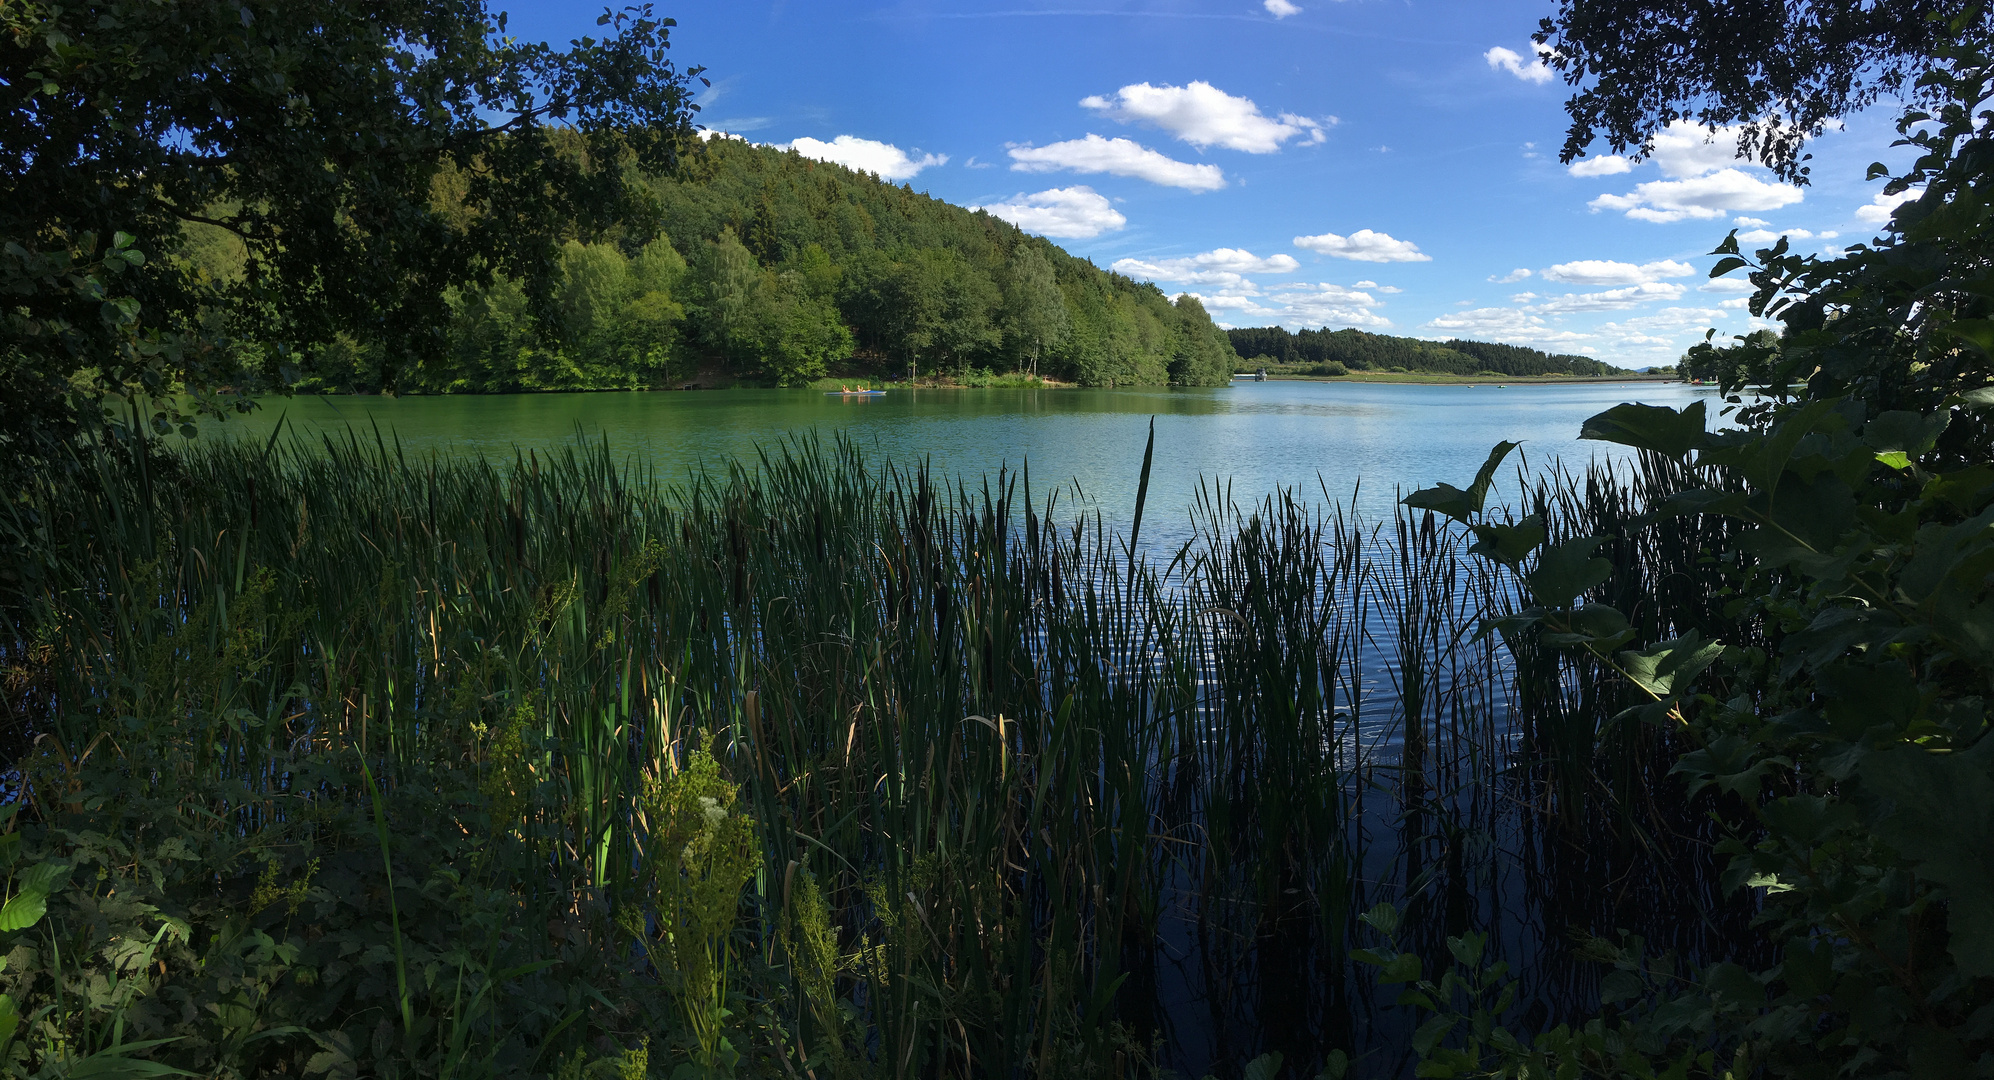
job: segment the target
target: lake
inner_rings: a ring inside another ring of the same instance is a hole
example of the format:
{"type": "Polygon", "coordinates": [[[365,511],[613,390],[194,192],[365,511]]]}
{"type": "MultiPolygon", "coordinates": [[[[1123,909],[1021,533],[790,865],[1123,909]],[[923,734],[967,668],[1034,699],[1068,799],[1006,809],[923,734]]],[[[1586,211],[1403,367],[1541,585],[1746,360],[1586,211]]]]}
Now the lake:
{"type": "Polygon", "coordinates": [[[929,459],[941,472],[974,478],[1028,462],[1036,496],[1057,484],[1071,484],[1115,523],[1132,514],[1148,422],[1154,416],[1157,445],[1144,531],[1160,542],[1188,534],[1187,510],[1201,481],[1226,481],[1242,503],[1288,486],[1317,501],[1324,491],[1347,507],[1362,481],[1356,508],[1373,516],[1388,508],[1394,492],[1444,481],[1464,486],[1496,441],[1521,440],[1533,469],[1558,457],[1579,464],[1618,449],[1576,439],[1584,419],[1624,400],[1681,407],[1714,389],[1655,382],[1467,386],[1244,380],[1226,388],[1150,388],[1102,390],[943,389],[896,391],[873,398],[842,398],[812,391],[775,390],[467,396],[298,398],[271,402],[257,414],[206,428],[265,437],[281,415],[300,433],[379,428],[411,451],[512,456],[514,449],[544,449],[573,439],[577,432],[608,439],[613,451],[644,461],[668,480],[744,458],[787,437],[844,435],[872,454],[901,463],[929,459]]]}

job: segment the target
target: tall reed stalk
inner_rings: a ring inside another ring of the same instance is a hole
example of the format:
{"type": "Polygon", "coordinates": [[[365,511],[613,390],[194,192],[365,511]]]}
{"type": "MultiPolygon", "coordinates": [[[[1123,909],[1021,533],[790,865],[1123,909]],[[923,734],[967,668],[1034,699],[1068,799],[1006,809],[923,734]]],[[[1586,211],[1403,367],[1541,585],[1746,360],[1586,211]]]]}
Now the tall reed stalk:
{"type": "MultiPolygon", "coordinates": [[[[1434,935],[1491,925],[1548,954],[1560,918],[1606,929],[1627,909],[1597,875],[1638,891],[1709,876],[1693,808],[1656,793],[1669,751],[1653,732],[1608,726],[1620,690],[1571,659],[1476,633],[1519,595],[1428,516],[1371,524],[1285,491],[1243,508],[1214,484],[1192,506],[1192,540],[1151,559],[1114,524],[1012,474],[947,482],[922,465],[868,463],[851,444],[791,443],[674,488],[595,443],[512,460],[412,458],[378,435],[195,447],[162,474],[99,454],[82,484],[50,480],[6,519],[40,554],[38,586],[10,611],[5,655],[24,680],[8,701],[37,748],[16,758],[22,793],[51,821],[62,813],[87,759],[185,793],[216,835],[314,837],[334,811],[395,792],[412,799],[443,770],[476,774],[475,804],[429,806],[479,852],[444,869],[485,883],[506,915],[484,930],[493,960],[457,959],[496,998],[556,960],[636,973],[670,995],[690,985],[654,945],[686,927],[685,807],[669,823],[658,792],[709,741],[760,852],[716,963],[744,972],[729,1010],[746,1067],[888,1077],[1133,1075],[1166,1065],[1225,1069],[1269,1049],[1308,1063],[1334,1047],[1377,1050],[1364,1068],[1390,1072],[1395,1015],[1350,968],[1353,915],[1380,899],[1412,899],[1434,935]],[[1581,856],[1597,807],[1632,846],[1581,856]],[[167,752],[140,762],[123,745],[144,741],[167,752]]],[[[1652,638],[1714,617],[1705,539],[1639,515],[1684,480],[1649,460],[1631,483],[1604,472],[1543,477],[1530,498],[1559,531],[1624,535],[1606,591],[1654,597],[1628,606],[1652,638]]],[[[583,994],[531,1021],[485,1016],[479,1037],[552,1060],[596,1035],[635,1039],[627,1013],[583,994]]],[[[417,949],[398,1017],[412,1046],[448,995],[417,949]]],[[[416,854],[384,839],[386,898],[414,900],[416,854]]],[[[713,1031],[678,1045],[717,1069],[713,1031]]],[[[1572,977],[1546,974],[1551,1008],[1572,977]]]]}

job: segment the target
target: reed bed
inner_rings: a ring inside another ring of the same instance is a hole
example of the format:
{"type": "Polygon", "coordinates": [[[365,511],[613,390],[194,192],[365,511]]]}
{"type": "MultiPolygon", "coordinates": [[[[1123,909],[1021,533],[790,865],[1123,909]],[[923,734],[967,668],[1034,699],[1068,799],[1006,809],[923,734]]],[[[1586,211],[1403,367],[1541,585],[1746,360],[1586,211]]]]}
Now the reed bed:
{"type": "MultiPolygon", "coordinates": [[[[1629,929],[1690,955],[1735,948],[1749,915],[1721,899],[1702,815],[1666,777],[1676,749],[1657,730],[1607,721],[1629,701],[1606,671],[1480,629],[1520,603],[1519,587],[1427,514],[1371,523],[1288,491],[1243,507],[1214,485],[1193,506],[1191,540],[1159,554],[1140,548],[1142,504],[1126,529],[1013,472],[965,482],[812,440],[771,448],[749,467],[670,486],[596,442],[507,462],[409,457],[379,437],[201,445],[167,460],[97,454],[12,507],[4,524],[39,559],[5,636],[13,784],[51,835],[114,837],[137,867],[170,816],[206,863],[181,886],[229,908],[289,881],[302,901],[244,915],[247,927],[305,950],[350,922],[356,950],[261,991],[236,1037],[134,1008],[120,1017],[148,1038],[183,1031],[187,1067],[255,1069],[337,1052],[384,1075],[532,1074],[637,1051],[739,1075],[1018,1077],[1236,1073],[1252,1057],[1278,1050],[1297,1077],[1342,1048],[1365,1076],[1401,1073],[1408,1020],[1351,960],[1357,913],[1382,900],[1404,905],[1415,943],[1480,927],[1524,970],[1524,1007],[1542,1019],[1587,1013],[1598,1001],[1565,931],[1629,929]],[[699,804],[752,823],[743,888],[725,897],[716,973],[693,955],[672,799],[707,747],[737,801],[699,804]]],[[[1614,534],[1616,574],[1600,590],[1654,640],[1720,620],[1724,541],[1643,513],[1692,479],[1644,459],[1629,477],[1604,469],[1528,477],[1531,505],[1559,533],[1614,534]]],[[[152,1000],[187,975],[137,972],[152,1000]]]]}

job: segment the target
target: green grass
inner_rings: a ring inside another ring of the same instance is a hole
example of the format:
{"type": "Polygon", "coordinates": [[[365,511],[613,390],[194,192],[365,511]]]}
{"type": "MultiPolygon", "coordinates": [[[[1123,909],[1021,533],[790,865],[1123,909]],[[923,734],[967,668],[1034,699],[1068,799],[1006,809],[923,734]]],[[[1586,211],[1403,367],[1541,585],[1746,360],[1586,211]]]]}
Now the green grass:
{"type": "MultiPolygon", "coordinates": [[[[254,931],[292,952],[225,1024],[118,1012],[184,1068],[270,1071],[346,1046],[364,1069],[464,1076],[518,1054],[552,1064],[653,1039],[653,1058],[775,1073],[808,1065],[842,1075],[1093,1075],[1147,1070],[1169,923],[1188,909],[1213,937],[1202,975],[1212,993],[1254,996],[1240,974],[1288,951],[1314,986],[1352,984],[1353,914],[1376,902],[1471,886],[1458,839],[1528,809],[1540,828],[1622,836],[1669,763],[1653,737],[1594,734],[1623,701],[1611,683],[1548,654],[1514,681],[1477,625],[1516,593],[1429,518],[1399,513],[1386,532],[1282,493],[1246,509],[1208,488],[1183,548],[1137,558],[1123,528],[1009,473],[962,485],[817,442],[775,447],[751,467],[669,490],[598,444],[510,461],[411,459],[381,440],[194,446],[161,474],[102,455],[82,462],[85,481],[49,479],[7,519],[43,556],[8,640],[21,733],[39,739],[24,771],[36,845],[195,925],[159,974],[139,973],[147,1000],[199,998],[217,943],[254,931]],[[709,740],[760,853],[745,890],[678,850],[660,810],[709,740]],[[718,914],[732,927],[699,1005],[667,945],[718,914]],[[246,903],[268,866],[284,881],[322,881],[300,912],[246,903]],[[148,853],[170,836],[201,872],[160,878],[148,853]],[[1498,716],[1512,706],[1526,719],[1526,759],[1515,758],[1498,716]],[[1378,758],[1359,735],[1389,729],[1405,753],[1378,758]]],[[[1588,529],[1648,497],[1600,475],[1547,482],[1537,497],[1588,529]]],[[[1624,555],[1625,574],[1658,577],[1695,564],[1695,541],[1663,530],[1624,555]]],[[[91,917],[79,893],[50,911],[49,941],[87,939],[91,917]]],[[[64,977],[43,966],[8,971],[16,1000],[45,1003],[64,977]]],[[[1703,611],[1693,589],[1653,616],[1657,632],[1703,611]]],[[[78,1006],[53,1014],[70,1034],[110,1015],[78,1006]]]]}

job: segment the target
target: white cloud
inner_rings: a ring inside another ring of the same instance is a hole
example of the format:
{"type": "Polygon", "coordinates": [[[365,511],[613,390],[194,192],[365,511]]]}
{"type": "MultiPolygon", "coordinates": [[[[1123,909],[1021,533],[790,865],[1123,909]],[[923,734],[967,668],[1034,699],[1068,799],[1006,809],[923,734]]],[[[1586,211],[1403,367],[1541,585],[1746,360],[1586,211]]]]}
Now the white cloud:
{"type": "Polygon", "coordinates": [[[1511,284],[1532,276],[1532,271],[1527,268],[1516,268],[1507,274],[1500,277],[1491,275],[1487,280],[1500,284],[1511,284]]]}
{"type": "Polygon", "coordinates": [[[1750,297],[1740,296],[1723,300],[1719,302],[1719,307],[1726,309],[1744,309],[1749,305],[1750,297]]]}
{"type": "Polygon", "coordinates": [[[1248,98],[1230,95],[1201,80],[1182,86],[1154,86],[1146,82],[1122,87],[1113,98],[1095,95],[1082,99],[1080,105],[1120,122],[1137,122],[1164,130],[1201,149],[1215,145],[1251,153],[1277,152],[1284,142],[1307,133],[1302,145],[1322,142],[1327,137],[1323,129],[1336,123],[1334,116],[1319,120],[1284,112],[1270,119],[1248,98]]]}
{"type": "Polygon", "coordinates": [[[1747,216],[1733,217],[1733,224],[1742,227],[1768,227],[1771,222],[1759,218],[1747,216]]]}
{"type": "Polygon", "coordinates": [[[1505,71],[1524,81],[1536,84],[1548,83],[1554,76],[1554,71],[1544,63],[1544,58],[1550,55],[1551,49],[1542,45],[1534,45],[1534,56],[1528,62],[1521,54],[1504,47],[1493,47],[1484,53],[1484,59],[1492,70],[1505,71]]]}
{"type": "Polygon", "coordinates": [[[1421,328],[1446,336],[1500,341],[1542,348],[1555,352],[1583,348],[1590,335],[1552,327],[1541,317],[1526,310],[1511,308],[1484,307],[1437,316],[1421,328]]]}
{"type": "Polygon", "coordinates": [[[1271,299],[1248,293],[1236,292],[1192,293],[1208,308],[1232,311],[1245,324],[1277,324],[1295,327],[1347,326],[1382,329],[1393,326],[1389,319],[1371,310],[1378,302],[1368,293],[1331,283],[1298,283],[1281,287],[1278,296],[1271,299]]]}
{"type": "Polygon", "coordinates": [[[802,137],[785,144],[774,144],[780,149],[793,150],[803,156],[834,163],[859,171],[874,173],[883,179],[898,181],[909,179],[927,167],[946,164],[948,155],[926,154],[917,159],[893,145],[850,135],[839,135],[827,143],[814,138],[802,137]]]}
{"type": "Polygon", "coordinates": [[[1720,294],[1740,294],[1754,292],[1756,288],[1743,278],[1722,277],[1709,280],[1697,288],[1700,292],[1720,294]]]}
{"type": "Polygon", "coordinates": [[[1587,204],[1594,210],[1620,210],[1632,219],[1666,223],[1691,218],[1713,220],[1732,210],[1759,211],[1774,210],[1803,200],[1801,189],[1787,184],[1766,182],[1735,168],[1726,168],[1712,174],[1688,179],[1643,182],[1633,192],[1623,195],[1601,195],[1587,204]]]}
{"type": "Polygon", "coordinates": [[[1115,271],[1136,279],[1207,284],[1245,285],[1242,274],[1288,274],[1301,266],[1291,255],[1279,254],[1263,258],[1241,249],[1221,248],[1190,257],[1149,261],[1130,258],[1119,259],[1110,267],[1115,271]]]}
{"type": "Polygon", "coordinates": [[[1300,13],[1303,9],[1288,0],[1264,0],[1263,7],[1278,20],[1300,13]]]}
{"type": "Polygon", "coordinates": [[[1363,280],[1355,283],[1355,288],[1369,290],[1388,295],[1394,295],[1403,292],[1399,287],[1385,286],[1371,280],[1363,280]]]}
{"type": "Polygon", "coordinates": [[[1663,278],[1680,277],[1695,273],[1695,268],[1688,264],[1670,260],[1655,261],[1639,265],[1609,260],[1579,260],[1555,265],[1542,271],[1543,277],[1548,280],[1571,284],[1594,286],[1636,284],[1655,281],[1663,278]]]}
{"type": "Polygon", "coordinates": [[[1569,175],[1576,177],[1593,177],[1626,173],[1634,167],[1634,163],[1625,157],[1615,156],[1588,158],[1573,162],[1567,168],[1569,175]]]}
{"type": "Polygon", "coordinates": [[[1386,234],[1368,229],[1363,229],[1347,236],[1330,233],[1313,236],[1296,236],[1293,241],[1296,246],[1334,257],[1367,262],[1398,262],[1431,261],[1431,257],[1420,252],[1416,244],[1395,239],[1386,234]]]}
{"type": "Polygon", "coordinates": [[[1799,229],[1776,231],[1760,228],[1737,233],[1737,240],[1742,243],[1762,243],[1769,244],[1776,241],[1783,235],[1792,240],[1804,240],[1816,238],[1816,234],[1804,229],[1799,229]]]}
{"type": "Polygon", "coordinates": [[[1649,144],[1652,148],[1651,157],[1667,177],[1679,179],[1697,177],[1722,169],[1727,169],[1737,164],[1740,129],[1736,127],[1722,127],[1712,131],[1688,121],[1678,120],[1651,136],[1649,144]]]}
{"type": "Polygon", "coordinates": [[[1906,202],[1915,200],[1924,194],[1924,189],[1909,189],[1896,195],[1880,194],[1875,196],[1870,204],[1858,208],[1855,214],[1858,220],[1868,225],[1881,226],[1890,220],[1896,208],[1906,202]]]}
{"type": "Polygon", "coordinates": [[[1226,183],[1222,170],[1218,165],[1180,162],[1127,139],[1108,139],[1089,133],[1082,139],[1059,142],[1040,147],[1019,146],[1008,149],[1014,171],[1044,173],[1063,169],[1083,173],[1106,173],[1140,179],[1161,185],[1207,192],[1224,187],[1226,183]]]}
{"type": "Polygon", "coordinates": [[[1287,313],[1285,321],[1292,324],[1324,326],[1333,325],[1379,328],[1386,328],[1392,325],[1389,319],[1370,310],[1376,301],[1366,293],[1327,283],[1322,283],[1306,291],[1285,292],[1281,297],[1287,313]]]}
{"type": "Polygon", "coordinates": [[[1021,194],[1000,202],[968,208],[986,211],[1025,230],[1056,238],[1086,239],[1104,232],[1118,230],[1126,226],[1126,218],[1112,207],[1109,200],[1084,185],[1068,188],[1056,188],[1029,195],[1021,194]]]}
{"type": "Polygon", "coordinates": [[[1644,282],[1622,288],[1590,293],[1565,295],[1546,299],[1543,303],[1532,305],[1530,311],[1547,314],[1561,314],[1628,309],[1657,300],[1674,300],[1682,297],[1687,288],[1678,284],[1654,282],[1644,282]]]}

